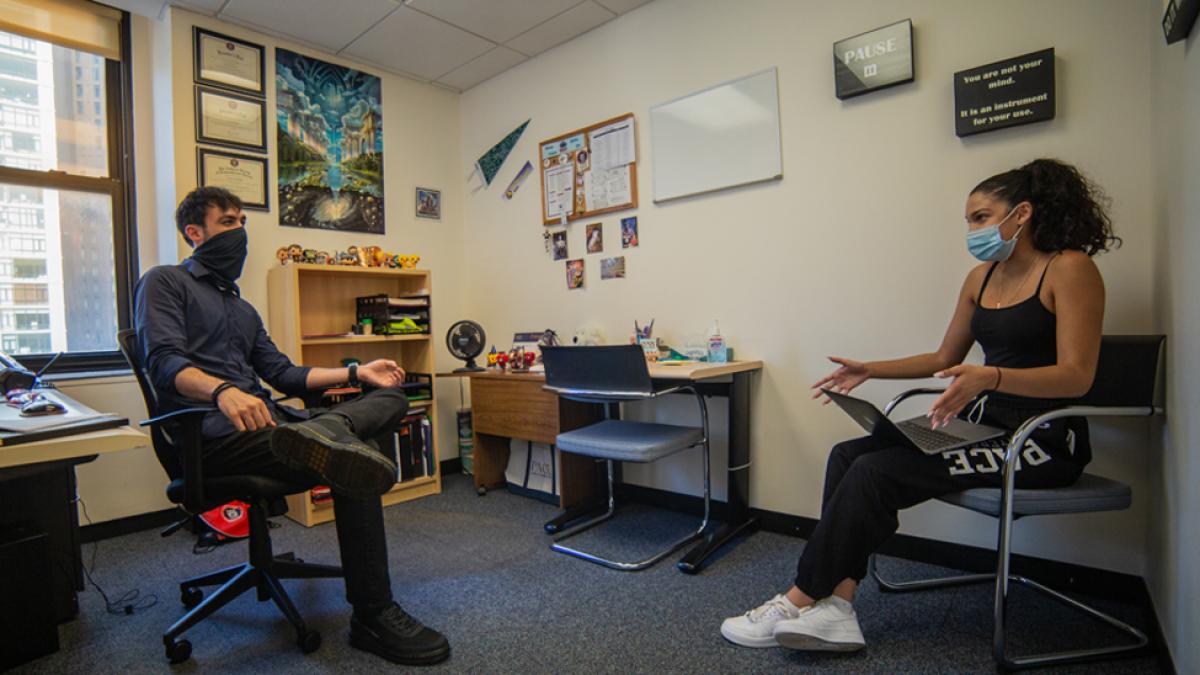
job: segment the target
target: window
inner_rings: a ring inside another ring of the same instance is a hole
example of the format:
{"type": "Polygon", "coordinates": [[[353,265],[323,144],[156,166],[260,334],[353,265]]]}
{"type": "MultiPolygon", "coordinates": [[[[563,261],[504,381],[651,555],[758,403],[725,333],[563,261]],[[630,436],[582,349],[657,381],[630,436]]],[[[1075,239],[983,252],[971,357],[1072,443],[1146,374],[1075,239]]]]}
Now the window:
{"type": "Polygon", "coordinates": [[[130,172],[128,65],[128,16],[96,5],[97,16],[114,17],[121,43],[116,49],[98,48],[95,53],[0,30],[0,141],[12,150],[0,153],[0,318],[0,349],[21,356],[22,364],[36,369],[57,351],[67,352],[55,365],[55,371],[126,366],[115,345],[117,328],[131,325],[132,306],[131,289],[136,276],[136,252],[132,228],[130,172]]]}

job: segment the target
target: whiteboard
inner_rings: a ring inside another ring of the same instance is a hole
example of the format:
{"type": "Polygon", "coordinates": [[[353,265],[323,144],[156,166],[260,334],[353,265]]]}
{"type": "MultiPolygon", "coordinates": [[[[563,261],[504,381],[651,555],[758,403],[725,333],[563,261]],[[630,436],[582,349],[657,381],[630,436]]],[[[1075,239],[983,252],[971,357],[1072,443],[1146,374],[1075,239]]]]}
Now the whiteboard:
{"type": "Polygon", "coordinates": [[[782,169],[777,70],[772,67],[650,108],[654,197],[656,202],[757,182],[782,178],[782,169]]]}

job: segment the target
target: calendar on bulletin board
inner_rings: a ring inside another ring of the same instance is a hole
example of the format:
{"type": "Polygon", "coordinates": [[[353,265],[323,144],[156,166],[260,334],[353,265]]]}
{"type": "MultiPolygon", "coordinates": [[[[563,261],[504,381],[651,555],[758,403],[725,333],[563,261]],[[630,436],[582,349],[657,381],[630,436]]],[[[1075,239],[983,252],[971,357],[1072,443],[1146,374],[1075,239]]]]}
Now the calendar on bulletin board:
{"type": "Polygon", "coordinates": [[[638,202],[635,117],[629,113],[539,143],[539,156],[541,163],[543,224],[548,225],[561,224],[564,213],[569,221],[636,207],[638,202]]]}

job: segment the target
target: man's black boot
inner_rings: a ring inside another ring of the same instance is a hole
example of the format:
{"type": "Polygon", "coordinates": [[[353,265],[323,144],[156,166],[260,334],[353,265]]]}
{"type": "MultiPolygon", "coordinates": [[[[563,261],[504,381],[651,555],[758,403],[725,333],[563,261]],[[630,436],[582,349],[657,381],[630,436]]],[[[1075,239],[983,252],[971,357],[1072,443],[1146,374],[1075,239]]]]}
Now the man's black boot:
{"type": "Polygon", "coordinates": [[[369,617],[360,617],[356,611],[351,620],[350,643],[355,648],[376,654],[392,662],[407,665],[429,665],[441,662],[450,656],[450,647],[445,637],[433,629],[426,627],[409,615],[395,602],[369,617]]]}
{"type": "Polygon", "coordinates": [[[271,435],[271,450],[282,462],[292,468],[308,470],[318,475],[333,489],[357,497],[368,497],[381,495],[390,490],[396,481],[397,468],[394,462],[353,434],[346,419],[338,414],[323,414],[309,420],[279,426],[271,435]]]}

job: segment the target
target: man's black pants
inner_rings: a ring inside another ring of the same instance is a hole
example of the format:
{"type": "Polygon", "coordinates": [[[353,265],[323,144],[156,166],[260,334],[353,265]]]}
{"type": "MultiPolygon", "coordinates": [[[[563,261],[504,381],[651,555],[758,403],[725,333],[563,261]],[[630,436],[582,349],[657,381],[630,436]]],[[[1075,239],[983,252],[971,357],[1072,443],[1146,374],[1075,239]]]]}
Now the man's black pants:
{"type": "MultiPolygon", "coordinates": [[[[348,601],[360,612],[370,613],[392,602],[381,501],[378,497],[356,498],[334,491],[333,498],[338,539],[348,601]]],[[[257,475],[310,486],[321,480],[318,476],[292,469],[280,462],[270,449],[270,437],[274,427],[250,432],[241,432],[205,442],[203,463],[206,476],[257,475]]],[[[377,447],[399,425],[407,413],[408,401],[401,389],[378,389],[354,400],[339,404],[328,409],[316,408],[306,411],[313,416],[328,412],[348,419],[355,435],[377,447]]],[[[276,419],[280,424],[296,420],[276,419]]]]}
{"type": "MultiPolygon", "coordinates": [[[[835,445],[827,462],[821,517],[798,562],[795,586],[815,600],[830,596],[837,584],[847,578],[858,581],[866,576],[869,557],[899,528],[898,511],[936,497],[974,487],[999,487],[1002,481],[1001,464],[1004,446],[963,448],[931,456],[872,437],[864,437],[835,445]]],[[[1056,429],[1026,443],[1016,475],[1017,488],[1041,488],[1064,487],[1077,481],[1083,467],[1061,452],[1061,433],[1056,429]]]]}

